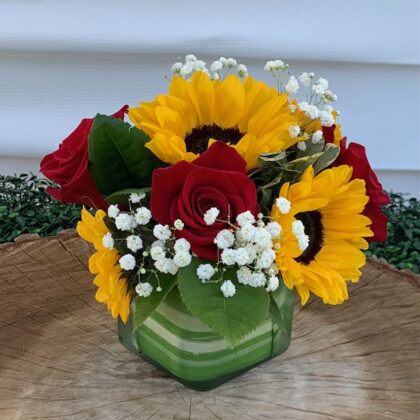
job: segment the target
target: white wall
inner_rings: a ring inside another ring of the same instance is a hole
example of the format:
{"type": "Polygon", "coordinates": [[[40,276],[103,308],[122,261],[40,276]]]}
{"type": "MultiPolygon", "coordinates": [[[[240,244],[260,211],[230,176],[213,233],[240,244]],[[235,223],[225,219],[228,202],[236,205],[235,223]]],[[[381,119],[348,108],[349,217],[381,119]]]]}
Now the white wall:
{"type": "Polygon", "coordinates": [[[58,142],[72,130],[82,117],[113,112],[125,103],[133,105],[166,90],[169,68],[179,55],[191,52],[210,60],[220,55],[233,56],[246,64],[255,76],[270,82],[269,76],[260,69],[267,59],[282,58],[291,64],[296,72],[304,70],[313,71],[328,78],[333,89],[339,96],[338,106],[344,133],[351,139],[366,145],[370,159],[386,188],[420,195],[419,64],[419,3],[415,0],[373,0],[338,2],[333,0],[263,1],[230,1],[215,0],[206,3],[186,0],[170,1],[51,0],[25,1],[1,1],[0,9],[0,173],[11,173],[37,169],[40,156],[56,148],[58,142]]]}

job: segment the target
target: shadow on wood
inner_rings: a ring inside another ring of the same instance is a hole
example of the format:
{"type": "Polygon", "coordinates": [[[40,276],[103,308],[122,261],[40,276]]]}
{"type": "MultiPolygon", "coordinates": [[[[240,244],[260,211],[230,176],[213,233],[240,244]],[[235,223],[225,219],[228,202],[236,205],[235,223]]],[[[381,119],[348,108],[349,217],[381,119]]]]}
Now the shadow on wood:
{"type": "Polygon", "coordinates": [[[292,344],[286,353],[212,391],[201,393],[187,389],[123,348],[118,342],[115,322],[101,305],[95,302],[91,276],[86,268],[90,247],[71,231],[46,240],[31,235],[19,238],[15,244],[0,245],[0,419],[50,418],[101,419],[153,418],[160,419],[245,419],[268,418],[276,419],[375,418],[415,419],[420,412],[420,277],[408,272],[400,272],[385,264],[371,260],[365,268],[361,282],[350,287],[350,300],[341,306],[325,306],[318,300],[312,300],[303,308],[296,305],[292,344]]]}

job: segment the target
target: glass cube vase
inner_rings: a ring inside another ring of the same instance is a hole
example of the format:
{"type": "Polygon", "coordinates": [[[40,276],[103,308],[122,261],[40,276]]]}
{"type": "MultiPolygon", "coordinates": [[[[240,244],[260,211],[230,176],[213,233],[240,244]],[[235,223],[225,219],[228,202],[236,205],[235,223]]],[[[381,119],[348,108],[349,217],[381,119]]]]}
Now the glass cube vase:
{"type": "Polygon", "coordinates": [[[266,320],[255,330],[244,338],[234,348],[230,348],[225,340],[196,318],[192,316],[182,302],[177,288],[173,289],[167,297],[140,327],[133,333],[131,317],[125,325],[119,319],[118,326],[119,341],[127,348],[150,362],[157,367],[188,387],[197,390],[208,390],[214,388],[261,363],[282,353],[288,348],[291,338],[291,330],[293,314],[294,292],[281,283],[270,303],[270,309],[266,320]]]}

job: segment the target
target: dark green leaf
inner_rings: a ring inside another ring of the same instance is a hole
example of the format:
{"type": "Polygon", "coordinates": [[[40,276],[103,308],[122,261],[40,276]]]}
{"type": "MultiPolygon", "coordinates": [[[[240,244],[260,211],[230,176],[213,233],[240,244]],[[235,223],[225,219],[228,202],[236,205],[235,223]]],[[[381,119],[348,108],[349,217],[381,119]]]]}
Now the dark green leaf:
{"type": "Polygon", "coordinates": [[[254,288],[237,283],[235,268],[228,269],[224,275],[224,280],[229,279],[235,284],[236,293],[233,297],[225,298],[220,290],[220,283],[202,283],[196,276],[197,267],[201,264],[209,262],[194,258],[190,265],[179,270],[178,277],[178,287],[183,301],[188,310],[196,317],[226,339],[232,347],[239,343],[241,339],[260,325],[267,317],[269,305],[269,296],[264,288],[254,288]]]}
{"type": "Polygon", "coordinates": [[[89,138],[89,168],[98,190],[106,196],[123,189],[147,187],[151,185],[151,177],[154,169],[164,165],[155,155],[146,148],[145,144],[149,141],[149,137],[142,131],[118,119],[98,114],[95,119],[89,138]]]}

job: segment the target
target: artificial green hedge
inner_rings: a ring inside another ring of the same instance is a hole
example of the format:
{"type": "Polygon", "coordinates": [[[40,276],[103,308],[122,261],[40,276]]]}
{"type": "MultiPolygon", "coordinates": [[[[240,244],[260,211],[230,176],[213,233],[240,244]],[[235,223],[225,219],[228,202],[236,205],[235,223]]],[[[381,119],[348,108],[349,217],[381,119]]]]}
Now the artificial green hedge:
{"type": "Polygon", "coordinates": [[[81,206],[64,204],[60,203],[48,195],[45,191],[47,187],[53,185],[45,179],[40,179],[31,174],[23,174],[16,176],[4,176],[0,175],[0,243],[12,241],[17,236],[28,233],[36,233],[42,236],[54,235],[60,231],[69,228],[74,228],[80,216],[81,206]]]}
{"type": "MultiPolygon", "coordinates": [[[[58,202],[46,193],[46,188],[52,184],[44,179],[40,179],[33,175],[23,174],[18,176],[0,176],[0,243],[11,241],[19,235],[27,233],[37,233],[41,236],[53,235],[64,229],[74,228],[80,215],[81,206],[64,204],[58,202]]],[[[384,243],[372,243],[366,254],[375,255],[402,269],[408,269],[420,274],[420,201],[414,198],[407,198],[404,194],[390,193],[391,204],[384,209],[390,221],[388,229],[388,240],[384,243]]]]}

